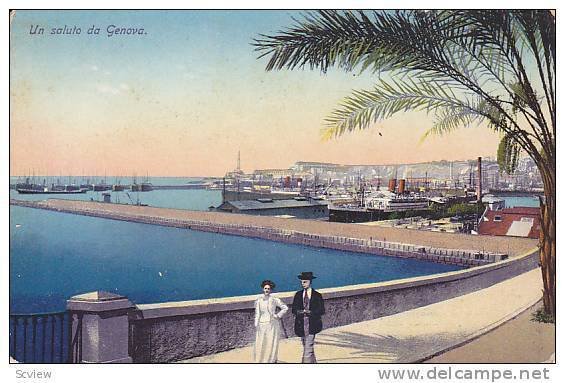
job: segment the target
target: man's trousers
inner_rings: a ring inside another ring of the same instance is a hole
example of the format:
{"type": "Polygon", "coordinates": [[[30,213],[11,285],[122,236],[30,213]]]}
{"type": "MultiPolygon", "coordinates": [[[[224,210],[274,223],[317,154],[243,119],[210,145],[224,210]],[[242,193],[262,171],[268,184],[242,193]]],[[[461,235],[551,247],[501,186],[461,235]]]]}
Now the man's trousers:
{"type": "Polygon", "coordinates": [[[303,348],[303,352],[302,363],[317,363],[314,351],[314,346],[315,334],[308,334],[301,338],[302,340],[303,348]]]}

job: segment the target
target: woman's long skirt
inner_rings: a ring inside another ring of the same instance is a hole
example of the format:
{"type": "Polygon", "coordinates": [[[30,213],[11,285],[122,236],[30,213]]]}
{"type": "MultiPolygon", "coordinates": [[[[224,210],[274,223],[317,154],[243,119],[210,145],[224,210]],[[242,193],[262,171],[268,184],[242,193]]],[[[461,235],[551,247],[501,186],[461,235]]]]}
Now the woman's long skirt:
{"type": "Polygon", "coordinates": [[[280,324],[278,320],[274,320],[270,322],[259,323],[256,329],[256,338],[254,348],[254,359],[255,363],[277,363],[278,347],[280,336],[280,324]]]}

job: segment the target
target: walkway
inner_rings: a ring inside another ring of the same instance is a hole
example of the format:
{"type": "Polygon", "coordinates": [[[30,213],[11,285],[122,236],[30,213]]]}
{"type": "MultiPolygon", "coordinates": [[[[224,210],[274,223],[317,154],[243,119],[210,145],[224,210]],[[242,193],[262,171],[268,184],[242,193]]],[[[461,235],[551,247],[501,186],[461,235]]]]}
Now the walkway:
{"type": "Polygon", "coordinates": [[[487,334],[476,339],[471,342],[430,359],[424,363],[456,363],[460,362],[471,363],[553,363],[555,359],[556,340],[555,335],[555,324],[533,321],[532,317],[536,311],[543,308],[543,302],[542,300],[513,319],[512,319],[487,334]]]}
{"type": "MultiPolygon", "coordinates": [[[[467,342],[495,328],[516,316],[537,302],[541,297],[542,282],[540,270],[537,269],[476,292],[427,306],[394,315],[326,330],[319,334],[316,339],[316,353],[319,363],[409,363],[420,362],[467,342]]],[[[248,346],[213,355],[190,359],[185,363],[245,363],[252,362],[252,347],[248,346]]],[[[300,363],[302,346],[299,337],[281,340],[279,352],[279,363],[300,363]]]]}

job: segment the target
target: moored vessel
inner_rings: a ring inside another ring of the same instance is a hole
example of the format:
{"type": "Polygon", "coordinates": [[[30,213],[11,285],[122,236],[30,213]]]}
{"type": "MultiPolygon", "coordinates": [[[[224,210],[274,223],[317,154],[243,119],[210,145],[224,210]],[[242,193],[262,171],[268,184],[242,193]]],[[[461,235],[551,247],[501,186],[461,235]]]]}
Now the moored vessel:
{"type": "Polygon", "coordinates": [[[363,203],[355,204],[343,204],[339,205],[335,204],[330,205],[329,209],[329,220],[332,222],[342,222],[351,223],[366,222],[390,219],[393,216],[398,213],[424,214],[430,211],[430,202],[428,198],[423,197],[416,195],[398,195],[394,193],[380,193],[377,195],[366,197],[363,203]]]}
{"type": "Polygon", "coordinates": [[[45,187],[41,189],[35,188],[17,188],[16,189],[18,193],[23,194],[77,194],[86,193],[87,189],[69,189],[71,190],[63,189],[52,189],[45,187]]]}

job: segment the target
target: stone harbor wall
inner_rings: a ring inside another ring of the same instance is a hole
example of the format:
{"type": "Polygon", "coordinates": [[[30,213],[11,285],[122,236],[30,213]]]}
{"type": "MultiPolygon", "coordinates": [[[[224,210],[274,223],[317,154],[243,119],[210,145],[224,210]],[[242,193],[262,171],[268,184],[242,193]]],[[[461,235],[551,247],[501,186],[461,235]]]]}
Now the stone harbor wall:
{"type": "MultiPolygon", "coordinates": [[[[255,335],[253,303],[257,296],[234,297],[193,301],[139,305],[130,315],[130,342],[129,353],[135,363],[171,362],[224,351],[252,343],[255,335]]],[[[323,318],[324,329],[377,318],[424,306],[482,289],[535,268],[538,262],[538,251],[532,251],[518,257],[486,265],[453,272],[386,282],[320,289],[325,301],[326,313],[323,318]]],[[[293,316],[289,313],[282,320],[283,337],[294,337],[293,316]]],[[[284,292],[275,294],[290,305],[294,292],[284,292]]]]}
{"type": "Polygon", "coordinates": [[[131,212],[125,213],[119,210],[101,209],[97,205],[89,206],[88,204],[81,208],[55,206],[40,202],[11,200],[17,205],[117,220],[172,227],[230,235],[236,235],[294,244],[379,255],[392,256],[406,258],[414,258],[433,262],[451,264],[467,267],[482,265],[506,259],[510,256],[506,253],[468,249],[442,248],[369,238],[355,238],[339,235],[327,235],[274,227],[245,224],[216,222],[209,220],[197,220],[185,218],[173,218],[165,216],[142,214],[131,212]]]}
{"type": "MultiPolygon", "coordinates": [[[[88,215],[96,217],[136,222],[140,217],[147,218],[159,218],[197,223],[209,223],[242,226],[248,226],[264,229],[276,229],[321,236],[337,236],[345,238],[370,240],[394,243],[416,244],[437,249],[466,249],[484,253],[484,252],[508,254],[510,257],[522,254],[538,244],[536,239],[501,236],[480,236],[464,234],[438,232],[390,227],[384,227],[361,224],[354,224],[291,218],[286,218],[229,213],[177,209],[110,203],[57,199],[49,199],[42,201],[26,201],[11,199],[9,204],[50,210],[65,213],[88,215]]],[[[172,225],[169,222],[157,220],[149,223],[172,225]]]]}

